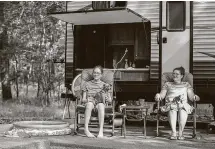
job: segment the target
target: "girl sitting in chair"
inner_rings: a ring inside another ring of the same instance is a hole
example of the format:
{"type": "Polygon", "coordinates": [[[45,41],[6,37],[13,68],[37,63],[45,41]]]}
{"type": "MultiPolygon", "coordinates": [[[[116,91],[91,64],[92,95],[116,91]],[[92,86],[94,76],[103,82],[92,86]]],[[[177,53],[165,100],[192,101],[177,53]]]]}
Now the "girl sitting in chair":
{"type": "Polygon", "coordinates": [[[100,80],[103,74],[103,69],[101,66],[97,66],[95,67],[94,67],[92,75],[93,76],[93,80],[86,82],[83,87],[83,95],[82,102],[86,103],[85,116],[84,127],[84,131],[87,137],[94,138],[95,136],[89,131],[88,127],[92,111],[94,109],[98,111],[99,127],[99,133],[97,137],[99,138],[103,137],[104,116],[105,112],[105,103],[106,101],[111,102],[111,96],[109,92],[108,91],[110,87],[109,84],[106,83],[100,80]]]}
{"type": "Polygon", "coordinates": [[[185,69],[182,67],[178,67],[180,68],[175,68],[173,71],[173,82],[166,82],[162,88],[161,92],[156,94],[155,99],[157,101],[159,101],[165,98],[165,104],[161,109],[162,112],[168,112],[168,117],[170,125],[172,130],[172,134],[170,138],[170,139],[175,140],[177,139],[182,140],[184,139],[183,132],[187,120],[188,114],[192,113],[193,107],[188,104],[188,99],[197,101],[201,99],[196,95],[194,95],[193,89],[189,83],[187,82],[182,82],[182,80],[185,74],[185,69]],[[177,114],[178,112],[179,130],[178,136],[177,138],[176,129],[177,114]]]}

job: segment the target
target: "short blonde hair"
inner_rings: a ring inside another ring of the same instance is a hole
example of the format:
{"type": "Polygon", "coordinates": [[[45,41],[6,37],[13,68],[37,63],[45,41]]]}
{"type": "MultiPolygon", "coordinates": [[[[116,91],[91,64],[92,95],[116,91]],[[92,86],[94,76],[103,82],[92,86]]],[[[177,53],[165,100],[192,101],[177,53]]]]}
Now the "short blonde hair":
{"type": "Polygon", "coordinates": [[[100,65],[98,65],[94,67],[93,71],[93,73],[96,68],[100,69],[100,70],[103,75],[103,67],[100,65]]]}

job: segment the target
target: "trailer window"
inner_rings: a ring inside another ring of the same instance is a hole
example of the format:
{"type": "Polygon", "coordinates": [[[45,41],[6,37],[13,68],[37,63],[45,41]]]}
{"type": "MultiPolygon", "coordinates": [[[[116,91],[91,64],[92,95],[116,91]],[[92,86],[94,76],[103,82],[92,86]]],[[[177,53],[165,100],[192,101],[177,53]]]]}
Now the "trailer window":
{"type": "Polygon", "coordinates": [[[111,7],[115,8],[118,7],[126,7],[127,5],[127,1],[110,1],[111,5],[111,7]]]}
{"type": "Polygon", "coordinates": [[[186,2],[182,1],[170,1],[166,3],[166,21],[167,31],[184,31],[186,26],[186,2]]]}
{"type": "Polygon", "coordinates": [[[118,8],[125,8],[127,5],[127,1],[92,1],[92,8],[95,10],[103,9],[118,8]]]}

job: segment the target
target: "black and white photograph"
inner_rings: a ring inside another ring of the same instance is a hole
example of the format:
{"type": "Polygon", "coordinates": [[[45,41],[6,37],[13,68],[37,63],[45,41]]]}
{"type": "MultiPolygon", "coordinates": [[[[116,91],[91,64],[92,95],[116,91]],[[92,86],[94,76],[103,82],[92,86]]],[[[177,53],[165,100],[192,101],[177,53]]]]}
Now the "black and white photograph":
{"type": "Polygon", "coordinates": [[[72,1],[64,0],[42,1],[0,0],[0,149],[211,149],[215,148],[215,20],[215,1],[210,0],[188,1],[160,1],[152,0],[138,1],[133,0],[127,1],[98,1],[78,0],[72,1]]]}

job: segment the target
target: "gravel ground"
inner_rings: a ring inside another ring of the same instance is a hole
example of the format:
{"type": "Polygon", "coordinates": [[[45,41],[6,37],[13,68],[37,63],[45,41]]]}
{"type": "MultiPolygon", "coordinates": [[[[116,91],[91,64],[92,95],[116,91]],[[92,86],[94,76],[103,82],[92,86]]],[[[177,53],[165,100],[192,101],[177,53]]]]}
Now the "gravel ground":
{"type": "MultiPolygon", "coordinates": [[[[139,127],[128,127],[126,139],[118,133],[120,132],[116,132],[116,136],[111,137],[109,131],[104,133],[105,137],[103,139],[93,138],[88,138],[83,134],[83,130],[81,128],[78,135],[54,136],[41,137],[21,138],[14,138],[0,137],[0,148],[6,146],[12,146],[22,144],[26,144],[26,143],[38,140],[46,140],[51,142],[51,149],[153,149],[210,149],[215,149],[215,134],[211,134],[207,135],[204,130],[197,130],[198,135],[199,135],[198,139],[191,139],[191,131],[186,131],[185,135],[186,139],[182,141],[176,140],[170,140],[168,139],[170,131],[169,129],[163,131],[161,137],[155,137],[155,127],[147,127],[147,138],[146,140],[141,132],[142,129],[139,127]]],[[[0,129],[2,133],[7,129],[11,128],[11,125],[1,125],[0,129]]],[[[97,128],[93,133],[98,134],[97,128]]]]}

